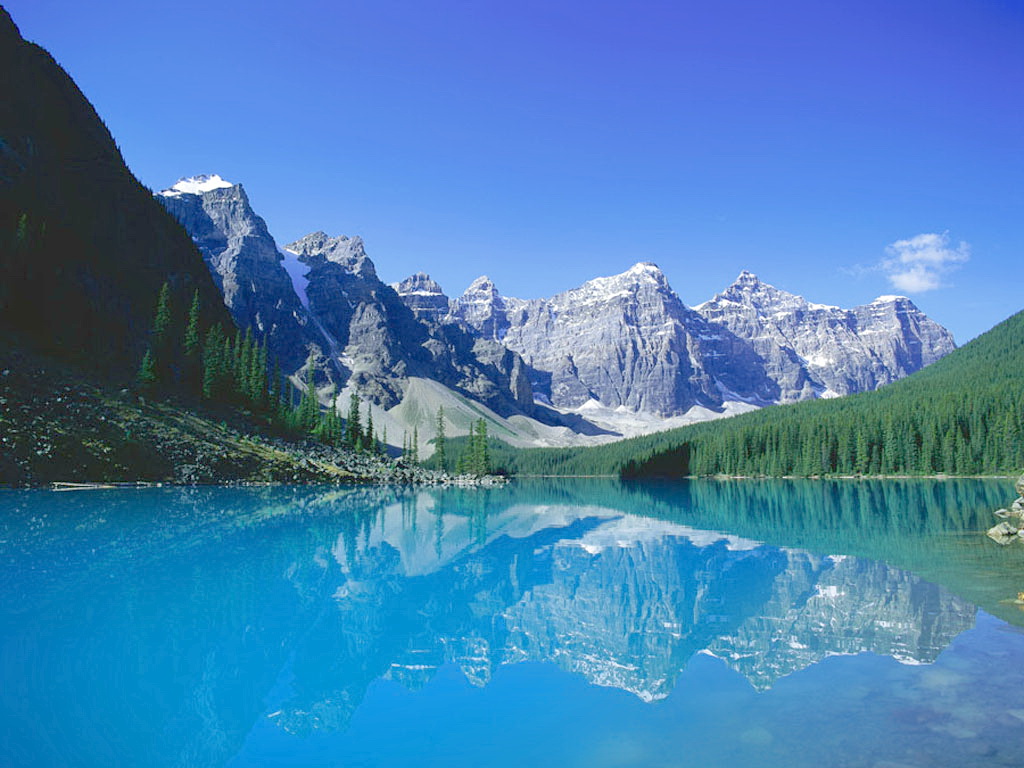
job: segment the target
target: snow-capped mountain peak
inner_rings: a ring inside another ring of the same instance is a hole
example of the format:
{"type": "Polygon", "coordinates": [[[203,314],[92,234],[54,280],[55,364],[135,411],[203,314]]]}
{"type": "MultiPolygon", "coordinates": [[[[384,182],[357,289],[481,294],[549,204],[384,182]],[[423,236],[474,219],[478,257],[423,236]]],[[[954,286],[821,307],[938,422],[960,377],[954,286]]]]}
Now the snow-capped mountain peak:
{"type": "Polygon", "coordinates": [[[465,294],[485,293],[484,292],[496,294],[499,293],[495,284],[487,275],[482,275],[475,279],[466,290],[465,294]]]}
{"type": "Polygon", "coordinates": [[[164,196],[175,196],[183,194],[201,194],[215,189],[230,188],[236,185],[224,179],[218,173],[182,178],[171,187],[158,193],[164,196]]]}

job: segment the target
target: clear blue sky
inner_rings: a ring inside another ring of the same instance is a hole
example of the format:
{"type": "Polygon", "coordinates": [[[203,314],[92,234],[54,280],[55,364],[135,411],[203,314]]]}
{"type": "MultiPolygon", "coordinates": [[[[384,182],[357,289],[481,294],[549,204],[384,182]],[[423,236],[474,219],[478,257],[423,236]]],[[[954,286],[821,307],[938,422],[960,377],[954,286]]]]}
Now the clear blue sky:
{"type": "Polygon", "coordinates": [[[1021,268],[1024,238],[1024,3],[1017,0],[802,2],[621,2],[540,0],[260,2],[13,0],[5,4],[26,37],[45,46],[76,80],[112,130],[135,174],[156,190],[185,175],[214,171],[243,185],[281,244],[314,230],[362,235],[382,277],[391,281],[425,269],[455,296],[477,275],[487,272],[507,295],[544,296],[646,259],[660,264],[685,302],[696,305],[727,285],[742,268],[815,301],[850,306],[886,293],[906,293],[963,342],[1024,306],[1021,268]]]}

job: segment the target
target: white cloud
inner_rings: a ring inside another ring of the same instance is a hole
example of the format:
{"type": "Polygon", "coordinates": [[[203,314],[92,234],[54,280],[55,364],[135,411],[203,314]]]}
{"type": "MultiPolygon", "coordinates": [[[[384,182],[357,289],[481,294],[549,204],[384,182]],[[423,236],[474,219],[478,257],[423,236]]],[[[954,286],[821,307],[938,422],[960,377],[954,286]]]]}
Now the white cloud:
{"type": "Polygon", "coordinates": [[[918,293],[937,289],[943,286],[943,277],[970,259],[970,245],[962,240],[954,248],[947,233],[923,233],[907,239],[897,241],[886,247],[888,257],[881,262],[879,267],[886,275],[892,285],[899,290],[911,293],[918,293]]]}

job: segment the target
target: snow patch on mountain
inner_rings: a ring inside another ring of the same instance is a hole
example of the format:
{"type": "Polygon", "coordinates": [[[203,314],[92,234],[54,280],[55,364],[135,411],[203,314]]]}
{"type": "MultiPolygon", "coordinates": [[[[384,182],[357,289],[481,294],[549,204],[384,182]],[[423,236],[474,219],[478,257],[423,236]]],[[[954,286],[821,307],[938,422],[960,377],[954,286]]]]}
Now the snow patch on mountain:
{"type": "Polygon", "coordinates": [[[310,270],[309,266],[300,261],[298,253],[287,249],[281,249],[282,261],[281,263],[291,280],[295,292],[304,308],[309,309],[309,301],[307,290],[309,283],[308,274],[310,270]]]}
{"type": "Polygon", "coordinates": [[[217,174],[211,174],[182,178],[168,189],[162,191],[158,194],[168,197],[172,197],[184,194],[201,194],[215,189],[228,188],[235,186],[232,182],[227,181],[217,174]]]}

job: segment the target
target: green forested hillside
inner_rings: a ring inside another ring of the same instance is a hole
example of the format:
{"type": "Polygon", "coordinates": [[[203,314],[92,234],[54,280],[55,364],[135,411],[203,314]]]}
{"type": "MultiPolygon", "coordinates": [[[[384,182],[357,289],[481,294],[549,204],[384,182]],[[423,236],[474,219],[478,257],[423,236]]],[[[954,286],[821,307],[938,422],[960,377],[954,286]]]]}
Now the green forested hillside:
{"type": "Polygon", "coordinates": [[[820,400],[769,408],[726,420],[709,422],[594,448],[516,450],[494,446],[494,462],[509,471],[524,474],[621,474],[627,476],[739,475],[800,476],[863,474],[982,474],[1018,471],[1024,464],[1024,313],[1018,313],[947,357],[904,380],[876,391],[834,400],[820,400]]]}

